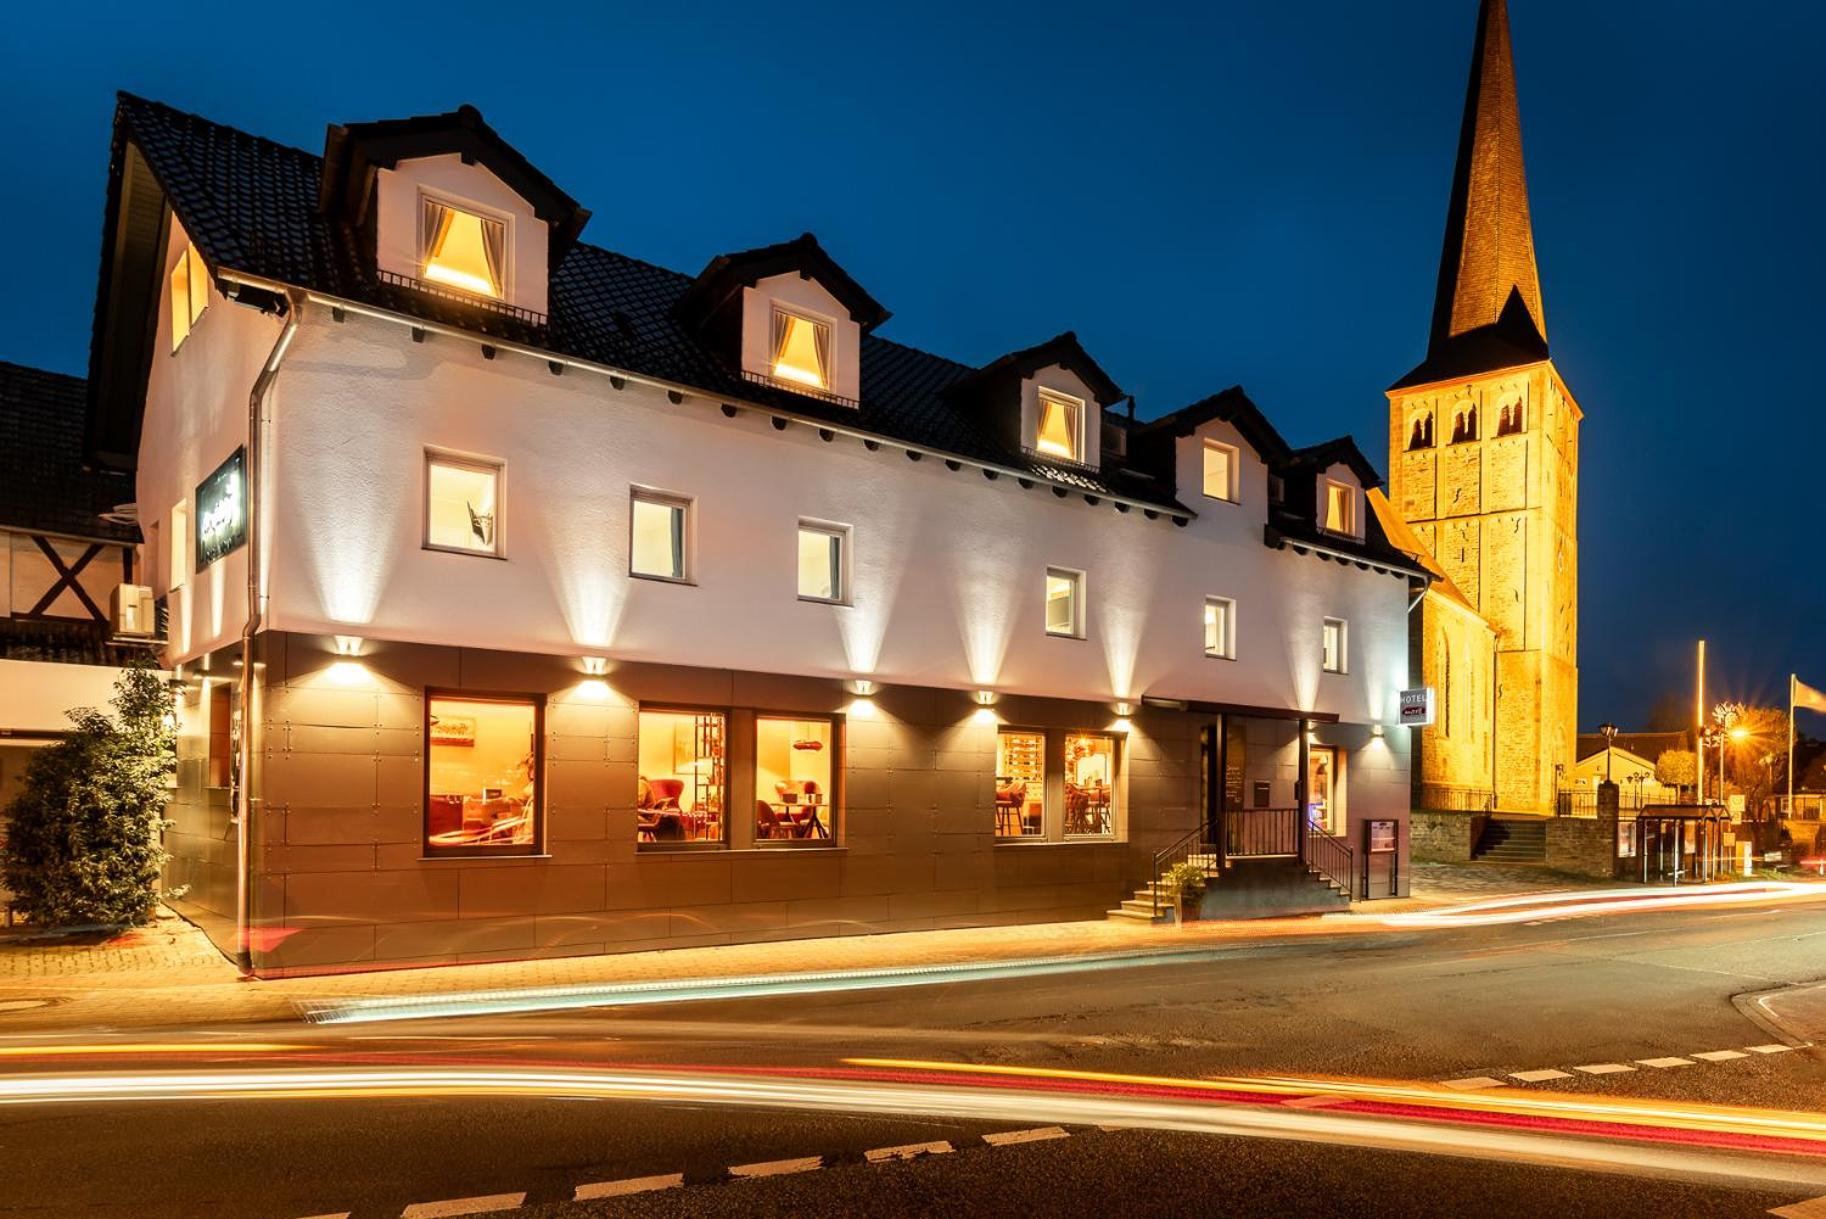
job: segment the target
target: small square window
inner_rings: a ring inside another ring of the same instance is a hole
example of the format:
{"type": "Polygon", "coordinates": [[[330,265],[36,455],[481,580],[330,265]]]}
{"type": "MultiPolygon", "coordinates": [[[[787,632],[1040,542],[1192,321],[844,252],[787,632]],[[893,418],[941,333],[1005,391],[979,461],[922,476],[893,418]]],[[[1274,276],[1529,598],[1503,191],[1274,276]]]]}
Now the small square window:
{"type": "Polygon", "coordinates": [[[630,575],[684,583],[689,579],[688,529],[690,501],[685,498],[639,489],[632,492],[631,512],[630,575]]]}
{"type": "Polygon", "coordinates": [[[1045,620],[1047,634],[1065,637],[1083,637],[1083,573],[1061,568],[1048,568],[1046,573],[1045,620]]]}
{"type": "Polygon", "coordinates": [[[846,527],[801,521],[798,528],[797,541],[797,595],[804,600],[839,603],[847,600],[846,566],[849,531],[846,527]]]}
{"type": "Polygon", "coordinates": [[[1238,452],[1235,447],[1215,440],[1205,440],[1203,452],[1203,494],[1209,498],[1233,502],[1238,501],[1238,452]]]}
{"type": "Polygon", "coordinates": [[[487,297],[498,298],[504,294],[506,281],[507,227],[505,223],[427,196],[421,196],[421,275],[424,280],[487,297]]]}
{"type": "Polygon", "coordinates": [[[1234,601],[1228,598],[1210,597],[1205,600],[1203,625],[1204,631],[1204,651],[1207,656],[1217,658],[1234,658],[1234,601]]]}
{"type": "Polygon", "coordinates": [[[179,348],[201,317],[209,302],[209,280],[206,266],[194,245],[186,242],[183,251],[171,271],[169,303],[171,322],[171,345],[173,353],[179,348]]]}
{"type": "Polygon", "coordinates": [[[775,378],[820,390],[829,390],[832,380],[832,330],[829,324],[777,308],[773,312],[772,337],[773,341],[772,374],[775,378]]]}
{"type": "Polygon", "coordinates": [[[1041,388],[1038,392],[1038,415],[1034,448],[1037,453],[1074,462],[1082,462],[1085,406],[1084,400],[1041,388]]]}
{"type": "Polygon", "coordinates": [[[464,854],[533,854],[539,852],[540,779],[544,706],[540,698],[429,692],[426,699],[426,777],[425,846],[427,855],[464,854]]]}
{"type": "Polygon", "coordinates": [[[1356,491],[1348,484],[1327,480],[1325,484],[1325,510],[1324,527],[1327,531],[1343,535],[1354,535],[1356,531],[1355,521],[1356,491]]]}
{"type": "Polygon", "coordinates": [[[1346,622],[1340,619],[1328,618],[1323,621],[1322,636],[1322,652],[1323,668],[1326,673],[1342,674],[1347,671],[1347,651],[1348,643],[1346,622]]]}
{"type": "Polygon", "coordinates": [[[426,499],[424,544],[427,548],[493,556],[502,554],[500,509],[502,466],[498,463],[432,452],[426,452],[426,499]]]}

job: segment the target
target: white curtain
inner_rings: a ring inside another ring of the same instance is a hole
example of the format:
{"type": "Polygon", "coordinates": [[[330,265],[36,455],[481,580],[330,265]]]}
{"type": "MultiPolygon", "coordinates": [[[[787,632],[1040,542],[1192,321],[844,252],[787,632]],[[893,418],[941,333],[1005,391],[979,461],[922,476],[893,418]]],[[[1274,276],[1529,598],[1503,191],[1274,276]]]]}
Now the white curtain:
{"type": "Polygon", "coordinates": [[[505,225],[499,221],[483,218],[481,222],[481,230],[489,277],[497,294],[504,290],[505,225]]]}
{"type": "Polygon", "coordinates": [[[431,198],[425,197],[421,199],[422,208],[421,221],[422,261],[428,261],[436,256],[440,249],[447,233],[452,219],[449,208],[431,198]]]}

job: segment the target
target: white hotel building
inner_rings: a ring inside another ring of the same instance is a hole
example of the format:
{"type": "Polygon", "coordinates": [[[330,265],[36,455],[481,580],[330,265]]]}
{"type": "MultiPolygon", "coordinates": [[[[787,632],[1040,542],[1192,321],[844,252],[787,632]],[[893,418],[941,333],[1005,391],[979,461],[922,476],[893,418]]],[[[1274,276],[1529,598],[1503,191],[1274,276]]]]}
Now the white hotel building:
{"type": "Polygon", "coordinates": [[[1210,914],[1321,908],[1405,888],[1410,742],[1396,720],[1418,569],[1382,532],[1376,473],[1347,439],[1295,450],[1236,388],[1147,423],[1070,333],[974,369],[882,338],[887,312],[810,237],[713,259],[693,278],[580,242],[586,212],[466,108],[447,115],[330,128],[322,158],[127,96],[117,110],[91,379],[91,444],[98,459],[135,470],[145,572],[169,616],[167,662],[185,683],[170,883],[190,886],[182,907],[262,974],[1105,916],[1176,858],[1215,856],[1210,914]]]}

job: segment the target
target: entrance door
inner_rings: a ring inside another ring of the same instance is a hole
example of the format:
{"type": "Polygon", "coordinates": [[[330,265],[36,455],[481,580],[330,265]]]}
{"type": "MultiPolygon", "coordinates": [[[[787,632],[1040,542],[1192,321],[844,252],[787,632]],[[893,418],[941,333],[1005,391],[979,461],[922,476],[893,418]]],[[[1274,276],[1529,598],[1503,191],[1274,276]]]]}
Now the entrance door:
{"type": "Polygon", "coordinates": [[[1341,834],[1343,815],[1338,769],[1338,752],[1334,747],[1309,746],[1307,786],[1308,818],[1311,825],[1333,834],[1341,834]]]}

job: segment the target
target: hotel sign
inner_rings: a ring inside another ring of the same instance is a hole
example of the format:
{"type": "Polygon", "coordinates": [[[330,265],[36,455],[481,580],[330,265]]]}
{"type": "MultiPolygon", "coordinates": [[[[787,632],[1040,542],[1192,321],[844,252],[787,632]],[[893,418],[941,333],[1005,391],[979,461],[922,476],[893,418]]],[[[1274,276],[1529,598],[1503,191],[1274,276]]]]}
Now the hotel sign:
{"type": "Polygon", "coordinates": [[[239,448],[196,488],[195,542],[196,570],[200,571],[246,544],[245,448],[239,448]]]}
{"type": "Polygon", "coordinates": [[[1399,699],[1399,721],[1403,726],[1416,727],[1431,726],[1435,721],[1435,693],[1432,687],[1400,691],[1399,699]]]}

